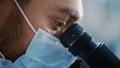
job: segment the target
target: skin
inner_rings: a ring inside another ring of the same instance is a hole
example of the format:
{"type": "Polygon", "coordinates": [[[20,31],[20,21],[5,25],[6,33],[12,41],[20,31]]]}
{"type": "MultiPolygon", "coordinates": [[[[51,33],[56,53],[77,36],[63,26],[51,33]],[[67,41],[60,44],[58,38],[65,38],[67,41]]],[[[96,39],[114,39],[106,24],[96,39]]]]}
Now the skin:
{"type": "MultiPolygon", "coordinates": [[[[31,0],[27,5],[25,4],[20,3],[20,5],[30,21],[33,26],[36,30],[40,28],[52,35],[53,35],[59,38],[62,33],[72,24],[77,22],[81,19],[83,14],[82,5],[82,0],[31,0]],[[67,24],[64,24],[65,23],[67,24]]],[[[2,6],[6,7],[10,8],[9,9],[5,9],[1,11],[0,10],[1,15],[3,11],[5,15],[0,19],[0,51],[4,54],[7,59],[14,61],[20,56],[24,54],[28,46],[32,39],[32,38],[35,34],[31,29],[18,9],[13,1],[14,0],[10,0],[10,2],[6,1],[2,6]],[[11,5],[8,7],[9,4],[11,5]],[[7,12],[5,11],[7,10],[7,12]]]]}

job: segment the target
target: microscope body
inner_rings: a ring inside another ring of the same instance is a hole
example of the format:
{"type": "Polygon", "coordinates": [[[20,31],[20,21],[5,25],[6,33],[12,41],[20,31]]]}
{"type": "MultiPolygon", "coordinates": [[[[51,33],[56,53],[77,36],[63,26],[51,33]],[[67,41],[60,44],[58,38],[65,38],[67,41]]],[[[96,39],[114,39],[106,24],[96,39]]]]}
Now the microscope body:
{"type": "Polygon", "coordinates": [[[94,41],[90,35],[86,32],[84,32],[84,29],[78,24],[74,24],[68,28],[61,36],[60,38],[61,42],[64,46],[64,47],[68,48],[71,53],[75,56],[82,58],[84,62],[85,62],[92,68],[120,68],[120,61],[111,51],[105,44],[101,43],[98,44],[94,42],[94,41]]]}

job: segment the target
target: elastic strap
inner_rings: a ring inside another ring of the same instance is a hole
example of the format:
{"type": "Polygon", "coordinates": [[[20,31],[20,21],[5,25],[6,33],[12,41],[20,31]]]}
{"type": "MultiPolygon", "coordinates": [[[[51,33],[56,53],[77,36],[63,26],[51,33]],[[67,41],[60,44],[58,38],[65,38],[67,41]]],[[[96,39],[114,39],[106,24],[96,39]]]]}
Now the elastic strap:
{"type": "Polygon", "coordinates": [[[5,59],[5,57],[0,51],[0,56],[3,58],[1,59],[5,59]]]}
{"type": "Polygon", "coordinates": [[[26,15],[18,3],[17,0],[14,0],[14,1],[18,8],[21,13],[30,27],[33,31],[35,34],[36,32],[35,28],[34,28],[26,15]]]}

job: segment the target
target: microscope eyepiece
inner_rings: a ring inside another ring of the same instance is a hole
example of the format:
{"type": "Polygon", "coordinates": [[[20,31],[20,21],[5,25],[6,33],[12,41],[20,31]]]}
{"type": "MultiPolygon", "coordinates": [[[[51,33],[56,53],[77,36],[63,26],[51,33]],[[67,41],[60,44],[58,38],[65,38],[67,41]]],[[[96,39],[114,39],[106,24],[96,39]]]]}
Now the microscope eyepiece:
{"type": "Polygon", "coordinates": [[[87,64],[88,62],[88,66],[89,64],[91,68],[120,68],[120,60],[110,51],[111,50],[104,45],[106,44],[100,43],[101,44],[96,44],[90,35],[86,32],[84,30],[79,24],[74,24],[72,25],[62,34],[60,38],[61,42],[64,46],[64,47],[68,48],[71,53],[75,56],[79,56],[80,57],[85,61],[86,61],[87,64]]]}

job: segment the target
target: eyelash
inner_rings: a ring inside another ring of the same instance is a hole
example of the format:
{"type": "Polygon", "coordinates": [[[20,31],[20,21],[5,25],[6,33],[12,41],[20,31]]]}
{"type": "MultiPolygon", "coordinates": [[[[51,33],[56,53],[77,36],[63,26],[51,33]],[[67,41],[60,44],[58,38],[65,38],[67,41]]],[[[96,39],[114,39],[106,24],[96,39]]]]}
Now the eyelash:
{"type": "Polygon", "coordinates": [[[62,26],[62,22],[60,20],[56,20],[55,22],[58,27],[62,26]]]}
{"type": "Polygon", "coordinates": [[[56,20],[56,24],[58,27],[62,27],[61,26],[66,24],[66,21],[58,20],[56,20]]]}

